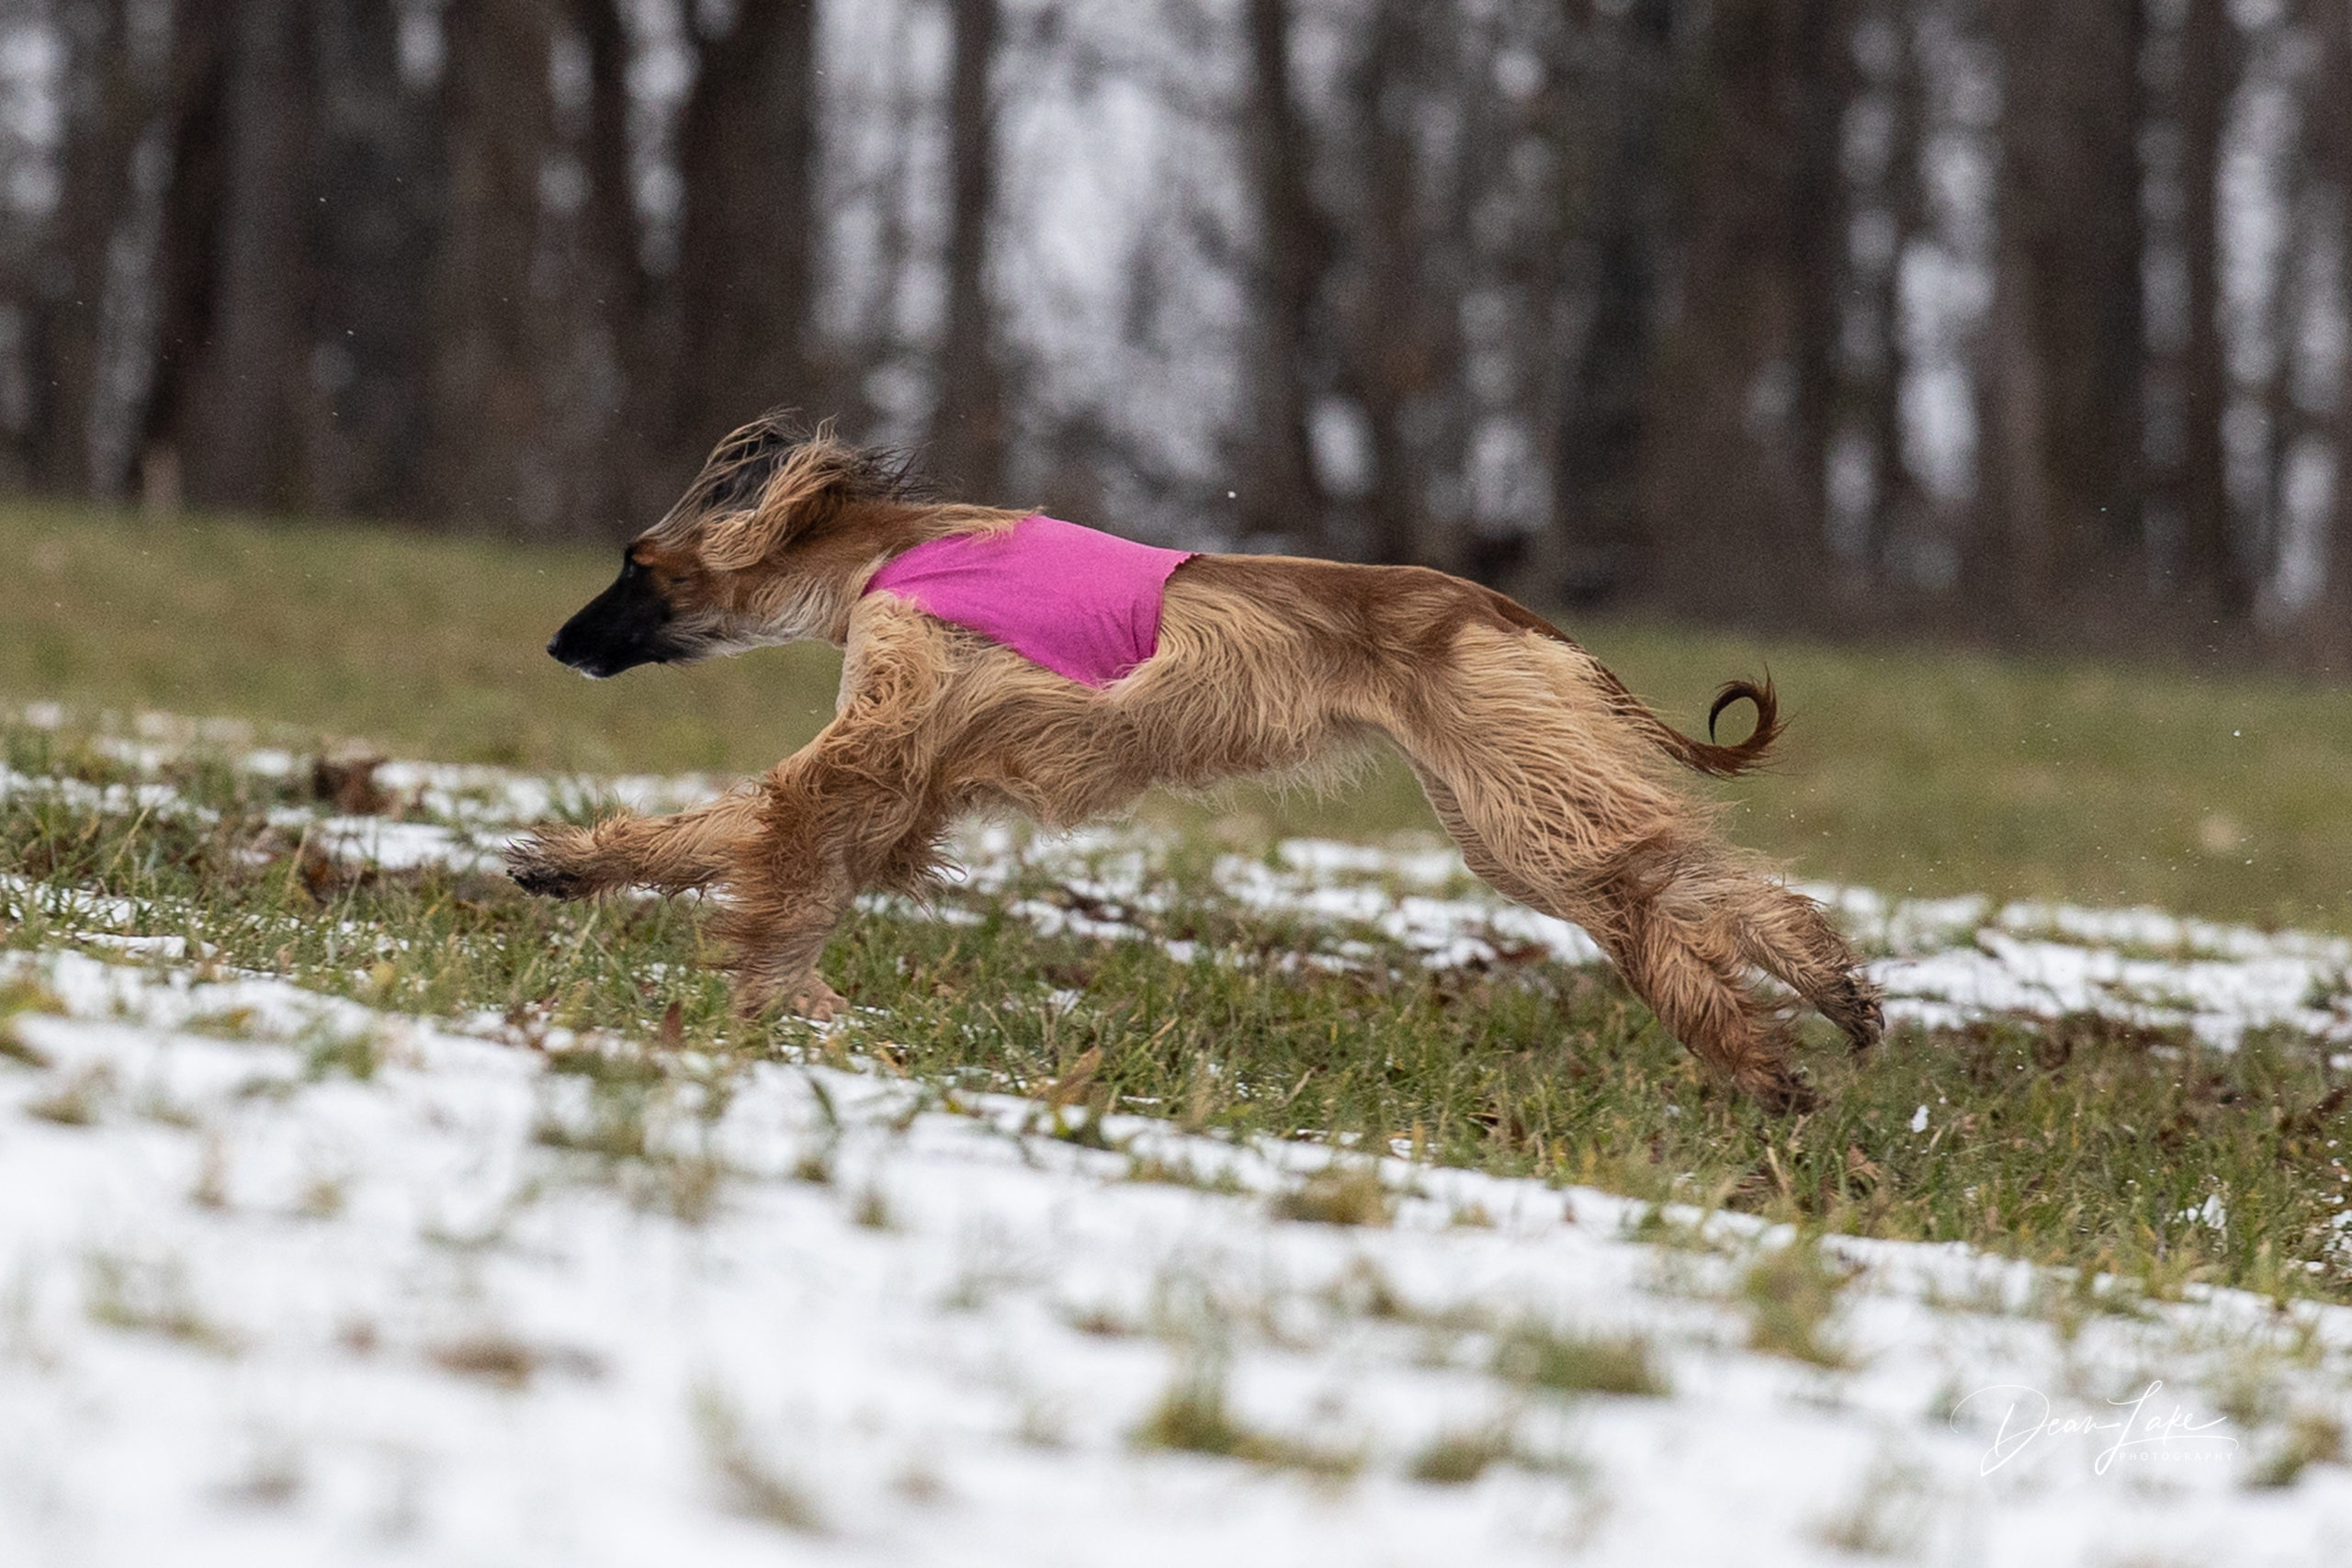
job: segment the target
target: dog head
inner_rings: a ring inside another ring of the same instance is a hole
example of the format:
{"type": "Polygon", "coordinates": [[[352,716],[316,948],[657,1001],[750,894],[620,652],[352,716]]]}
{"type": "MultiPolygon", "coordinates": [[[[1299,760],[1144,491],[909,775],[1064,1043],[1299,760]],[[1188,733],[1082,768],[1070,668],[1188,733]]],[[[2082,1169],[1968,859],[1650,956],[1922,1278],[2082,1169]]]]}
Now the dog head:
{"type": "Polygon", "coordinates": [[[718,446],[684,494],[660,523],[629,543],[616,581],[570,619],[547,645],[552,658],[593,678],[605,678],[646,662],[680,663],[802,639],[842,640],[850,606],[875,564],[922,537],[926,523],[945,510],[931,504],[901,456],[842,443],[828,422],[808,432],[787,414],[771,414],[736,430],[718,446]]]}

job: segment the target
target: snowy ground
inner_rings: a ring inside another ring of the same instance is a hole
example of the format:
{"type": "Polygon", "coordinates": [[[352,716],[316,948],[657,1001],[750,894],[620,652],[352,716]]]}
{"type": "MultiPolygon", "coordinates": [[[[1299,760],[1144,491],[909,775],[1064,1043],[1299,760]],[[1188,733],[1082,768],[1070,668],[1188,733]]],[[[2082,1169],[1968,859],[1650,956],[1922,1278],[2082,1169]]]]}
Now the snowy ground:
{"type": "MultiPolygon", "coordinates": [[[[1753,1348],[1774,1338],[1742,1283],[1792,1239],[1736,1215],[1665,1215],[1604,1194],[1381,1161],[1392,1224],[1346,1226],[1281,1216],[1335,1187],[1320,1148],[1235,1145],[1114,1117],[1108,1150],[1054,1138],[1056,1112],[1008,1098],[953,1099],[881,1073],[759,1063],[686,1098],[630,1101],[627,1042],[521,1037],[501,1019],[410,1019],[203,963],[140,932],[145,911],[17,883],[0,903],[40,902],[73,935],[0,961],[19,1004],[0,1070],[0,1563],[414,1562],[1818,1562],[1866,1552],[1931,1562],[2220,1564],[2352,1562],[2352,1473],[2316,1463],[2284,1489],[2248,1483],[2352,1411],[2352,1312],[2212,1292],[2122,1315],[2066,1314],[2068,1281],[1961,1249],[1832,1238],[1826,1364],[1753,1348]],[[1514,1345],[1642,1342],[1656,1393],[1561,1394],[1531,1381],[1514,1345]],[[1172,1392],[1220,1393],[1253,1461],[1139,1444],[1172,1392]],[[580,1150],[616,1113],[642,1114],[651,1157],[614,1162],[580,1150]]],[[[1905,904],[1828,889],[1904,1010],[1928,1018],[2092,1010],[2189,1025],[2218,1042],[2267,1023],[2348,1034],[2343,940],[2204,926],[2147,913],[1905,904]]],[[[1443,964],[1518,942],[1589,954],[1574,931],[1477,897],[1449,853],[1302,843],[1216,868],[1227,895],[1273,914],[1382,930],[1443,964]]],[[[513,775],[413,766],[377,775],[417,820],[307,815],[322,842],[394,862],[479,857],[561,792],[513,775]]],[[[1113,935],[1152,898],[1150,843],[1119,835],[1044,847],[1082,897],[1023,912],[1113,935]]],[[[975,894],[1002,880],[1014,841],[983,833],[966,845],[975,894]]],[[[639,780],[626,792],[650,806],[693,797],[698,785],[639,780]]],[[[115,786],[152,810],[196,809],[153,784],[115,786]]],[[[92,787],[9,774],[8,792],[92,787]]]]}

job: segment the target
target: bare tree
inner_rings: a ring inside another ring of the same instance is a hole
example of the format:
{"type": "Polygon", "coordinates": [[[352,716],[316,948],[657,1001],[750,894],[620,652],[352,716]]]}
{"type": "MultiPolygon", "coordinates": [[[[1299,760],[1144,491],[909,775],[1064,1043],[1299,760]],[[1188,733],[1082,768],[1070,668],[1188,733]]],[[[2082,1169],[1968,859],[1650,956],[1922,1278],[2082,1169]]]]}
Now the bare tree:
{"type": "Polygon", "coordinates": [[[296,0],[243,0],[224,9],[223,64],[203,130],[211,146],[181,145],[181,168],[209,160],[213,177],[180,180],[184,222],[175,224],[171,266],[197,275],[187,310],[196,341],[171,346],[187,359],[171,403],[152,421],[156,439],[176,454],[189,498],[205,505],[285,510],[308,500],[301,491],[302,440],[311,392],[311,231],[317,205],[308,156],[316,117],[310,19],[296,0]]]}
{"type": "Polygon", "coordinates": [[[1423,475],[1403,422],[1410,402],[1427,389],[1432,374],[1420,275],[1421,240],[1415,205],[1423,173],[1414,138],[1417,85],[1410,77],[1422,39],[1417,38],[1410,0],[1376,0],[1369,20],[1367,46],[1347,91],[1362,207],[1353,225],[1340,299],[1340,388],[1363,412],[1371,458],[1366,551],[1375,561],[1413,562],[1421,558],[1424,530],[1423,475]]]}
{"type": "MultiPolygon", "coordinates": [[[[611,385],[598,388],[603,406],[589,425],[597,449],[594,460],[600,469],[594,513],[611,518],[609,527],[624,532],[674,492],[693,444],[666,441],[668,399],[673,388],[664,343],[663,290],[647,265],[646,240],[636,200],[630,131],[629,40],[618,0],[571,0],[571,25],[585,55],[587,100],[578,154],[583,180],[577,228],[580,315],[574,332],[592,335],[609,364],[611,385]]],[[[741,417],[765,404],[756,397],[738,403],[741,417]]]]}
{"type": "Polygon", "coordinates": [[[1782,253],[1791,314],[1785,354],[1791,368],[1792,508],[1781,529],[1786,547],[1805,570],[1792,585],[1791,602],[1822,597],[1835,579],[1826,569],[1827,554],[1827,465],[1838,369],[1836,361],[1842,293],[1850,279],[1846,257],[1850,206],[1839,163],[1845,114],[1859,87],[1850,44],[1859,9],[1855,0],[1799,0],[1784,7],[1785,84],[1781,116],[1788,146],[1782,253]]]}
{"type": "Polygon", "coordinates": [[[41,482],[55,489],[114,499],[130,484],[153,385],[158,338],[163,332],[163,250],[183,119],[199,110],[213,58],[198,12],[204,0],[181,0],[168,7],[130,6],[126,0],[94,0],[62,9],[57,18],[63,45],[60,205],[51,221],[37,330],[49,391],[35,417],[35,469],[41,482]]]}
{"type": "MultiPolygon", "coordinates": [[[[2330,192],[2335,232],[2333,236],[2339,319],[2352,317],[2352,96],[2344,89],[2352,80],[2352,16],[2340,6],[2312,6],[2321,42],[2306,141],[2313,175],[2330,192]]],[[[2308,617],[2308,636],[2321,667],[2340,677],[2352,673],[2352,367],[2335,367],[2332,439],[2334,464],[2323,589],[2308,617]]]]}
{"type": "Polygon", "coordinates": [[[540,382],[540,294],[534,268],[539,233],[541,166],[553,135],[554,107],[548,75],[553,17],[533,0],[469,0],[446,13],[447,34],[441,96],[448,140],[447,226],[438,254],[432,478],[435,509],[445,514],[548,532],[557,526],[553,496],[532,470],[537,435],[548,419],[540,382]]]}
{"type": "Polygon", "coordinates": [[[2337,0],[1163,0],[1103,25],[1001,0],[892,0],[823,35],[817,0],[0,0],[62,48],[58,137],[0,122],[0,480],[113,499],[461,518],[507,531],[592,537],[632,526],[720,432],[755,409],[794,403],[929,436],[933,463],[969,494],[1001,499],[1009,472],[1044,498],[1503,579],[1534,598],[1636,598],[1694,616],[1833,627],[1895,616],[2031,641],[2209,638],[2293,658],[2352,622],[2352,399],[2311,389],[2332,375],[2315,290],[2339,289],[2346,206],[2352,206],[2352,27],[2337,0]],[[1030,280],[997,276],[1004,190],[1066,172],[999,132],[1005,83],[1082,97],[1106,81],[1125,109],[1113,153],[1175,176],[1132,181],[1126,238],[1075,285],[1088,309],[1125,309],[1087,371],[1063,378],[1040,333],[1035,396],[1006,327],[1030,280]],[[2262,294],[2223,289],[2225,172],[2291,192],[2289,265],[2262,294]],[[827,146],[849,175],[822,187],[864,209],[835,230],[841,310],[828,332],[816,316],[828,228],[817,210],[827,146]],[[1068,389],[1165,371],[1170,404],[1072,400],[1068,389]],[[1232,477],[1196,457],[1230,400],[1232,477]],[[2339,475],[2321,571],[2318,480],[2332,448],[2339,475]],[[2257,477],[2227,418],[2268,417],[2257,477]],[[827,98],[820,44],[869,83],[827,98]],[[2301,106],[2303,141],[2281,153],[2275,107],[2301,106]],[[2278,377],[2239,353],[2287,345],[2278,377]]]}
{"type": "Polygon", "coordinates": [[[135,108],[121,0],[81,6],[58,20],[64,61],[61,84],[60,203],[51,220],[44,257],[30,269],[37,279],[45,270],[48,287],[34,307],[33,350],[40,355],[34,379],[47,389],[28,421],[34,470],[41,482],[60,490],[84,491],[93,488],[79,437],[96,382],[98,326],[107,243],[118,219],[141,118],[135,108]]]}
{"type": "MultiPolygon", "coordinates": [[[[1663,146],[1672,65],[1673,0],[1635,0],[1614,16],[1586,6],[1580,29],[1594,55],[1588,95],[1562,95],[1562,152],[1590,145],[1597,168],[1582,200],[1564,190],[1562,201],[1575,200],[1591,254],[1589,291],[1580,302],[1586,325],[1571,355],[1555,463],[1555,540],[1537,582],[1539,592],[1579,601],[1607,597],[1627,584],[1642,539],[1641,468],[1649,384],[1653,370],[1662,211],[1663,146]]],[[[1562,155],[1558,164],[1570,180],[1577,178],[1578,160],[1562,155]]]]}
{"type": "Polygon", "coordinates": [[[1002,380],[988,273],[997,171],[991,73],[996,58],[1001,18],[998,0],[948,0],[953,37],[948,103],[950,184],[947,220],[945,317],[937,360],[938,394],[931,440],[932,458],[941,473],[975,499],[1001,502],[1007,427],[1002,380]]]}
{"type": "Polygon", "coordinates": [[[434,358],[435,256],[441,235],[447,187],[441,122],[429,85],[404,77],[400,58],[400,0],[315,0],[318,117],[312,157],[319,201],[314,231],[313,336],[306,372],[320,394],[310,405],[308,503],[334,513],[413,514],[427,511],[424,468],[431,429],[428,376],[434,358]]]}
{"type": "Polygon", "coordinates": [[[2177,371],[2178,457],[2168,486],[2180,523],[2179,569],[2191,595],[2222,621],[2242,620],[2252,611],[2255,580],[2233,536],[2226,490],[2222,425],[2229,393],[2220,321],[2219,156],[2225,108],[2234,82],[2240,51],[2222,0],[2188,0],[2179,34],[2176,120],[2178,128],[2182,237],[2186,278],[2186,339],[2177,371]]]}
{"type": "Polygon", "coordinates": [[[1250,110],[1247,132],[1248,171],[1259,236],[1254,277],[1260,349],[1251,358],[1256,425],[1239,511],[1246,532],[1294,539],[1308,552],[1325,549],[1329,500],[1316,468],[1310,437],[1314,312],[1333,249],[1329,225],[1313,199],[1306,178],[1313,153],[1306,121],[1296,103],[1291,60],[1292,13],[1287,0],[1249,0],[1245,16],[1250,110]]]}
{"type": "MultiPolygon", "coordinates": [[[[107,249],[107,284],[100,313],[99,373],[85,434],[91,470],[102,494],[117,496],[135,486],[148,511],[176,510],[183,493],[180,423],[202,360],[221,326],[219,294],[236,152],[254,147],[249,138],[233,143],[226,88],[241,40],[219,0],[182,0],[168,12],[170,52],[154,115],[134,152],[131,190],[107,249]]],[[[243,240],[259,244],[266,215],[250,200],[239,211],[243,240]]]]}
{"type": "Polygon", "coordinates": [[[1655,422],[1645,445],[1645,511],[1673,535],[1651,536],[1644,575],[1661,602],[1688,614],[1804,620],[1826,580],[1823,506],[1827,412],[1824,348],[1810,341],[1831,318],[1816,292],[1835,285],[1833,236],[1843,231],[1834,147],[1839,79],[1821,56],[1843,44],[1836,0],[1724,0],[1713,7],[1685,85],[1710,107],[1690,151],[1679,219],[1679,309],[1648,390],[1655,422]]]}
{"type": "Polygon", "coordinates": [[[2141,511],[2142,254],[2139,189],[2141,0],[2110,0],[2053,7],[2025,0],[1996,0],[1991,12],[2004,70],[1994,302],[1982,376],[1982,499],[1988,516],[1983,542],[1967,564],[1978,592],[2016,617],[2039,615],[2096,593],[2112,604],[2117,588],[2135,592],[2144,574],[2135,548],[2141,511]]]}
{"type": "Polygon", "coordinates": [[[1849,113],[1845,175],[1849,184],[1849,273],[1838,348],[1828,502],[1831,545],[1841,596],[1849,604],[1884,597],[1886,558],[1891,539],[1917,526],[1922,502],[1905,448],[1901,389],[1908,358],[1902,286],[1904,255],[1921,230],[1924,85],[1911,0],[1875,0],[1860,14],[1852,41],[1862,81],[1849,113]]]}
{"type": "MultiPolygon", "coordinates": [[[[685,190],[677,282],[681,318],[678,364],[672,396],[682,446],[698,456],[718,435],[763,408],[787,403],[814,406],[823,400],[812,372],[808,303],[814,273],[816,227],[813,204],[818,94],[814,0],[765,0],[736,6],[730,30],[698,35],[696,76],[680,130],[677,158],[685,190]]],[[[606,141],[605,158],[617,151],[606,141]]]]}

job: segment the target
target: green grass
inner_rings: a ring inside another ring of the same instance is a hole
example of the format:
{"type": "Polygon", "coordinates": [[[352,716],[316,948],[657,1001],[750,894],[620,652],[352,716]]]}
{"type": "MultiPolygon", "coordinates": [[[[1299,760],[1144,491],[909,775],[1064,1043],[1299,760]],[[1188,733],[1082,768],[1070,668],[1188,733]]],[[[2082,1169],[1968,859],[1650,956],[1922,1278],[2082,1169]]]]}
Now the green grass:
{"type": "Polygon", "coordinates": [[[1739,805],[1730,825],[1736,837],[1793,861],[1804,874],[1935,897],[1972,892],[2101,905],[2135,903],[2255,923],[2352,928],[2352,692],[2276,678],[2086,662],[2005,659],[1932,649],[1837,649],[1607,625],[1589,627],[1590,644],[1636,688],[1688,714],[1714,681],[1769,664],[1792,724],[1776,771],[1722,792],[1739,805]]]}
{"type": "Polygon", "coordinates": [[[1746,1270],[1740,1290],[1751,1315],[1751,1348],[1826,1367],[1842,1366],[1846,1357],[1825,1333],[1847,1279],[1809,1240],[1799,1240],[1764,1253],[1746,1270]]]}
{"type": "Polygon", "coordinates": [[[1236,1458],[1271,1469],[1293,1470],[1329,1480],[1346,1479],[1363,1467],[1363,1455],[1351,1450],[1306,1442],[1250,1427],[1233,1411],[1227,1393],[1227,1369],[1220,1355],[1193,1349],[1183,1354],[1163,1396],[1131,1436],[1136,1447],[1236,1458]]]}
{"type": "MultiPolygon", "coordinates": [[[[1722,679],[1770,666],[1795,723],[1775,773],[1722,788],[1736,838],[1787,860],[1798,874],[1929,896],[1966,893],[2154,905],[2219,918],[2352,930],[2352,705],[2341,691],[2275,680],[1903,649],[1841,649],[1573,617],[1571,626],[1634,686],[1687,726],[1722,679]]],[[[771,650],[694,669],[648,669],[594,684],[556,667],[540,650],[551,630],[609,578],[612,550],[508,545],[371,527],[208,519],[150,523],[57,506],[0,505],[0,552],[17,580],[0,633],[0,702],[61,701],[82,712],[145,709],[252,720],[280,739],[356,736],[408,755],[591,770],[758,772],[812,735],[829,715],[839,663],[827,649],[771,650]]],[[[1224,806],[1216,829],[1230,840],[1295,830],[1360,833],[1433,826],[1408,773],[1391,761],[1343,797],[1324,803],[1241,791],[1224,806]]],[[[1195,827],[1211,819],[1205,809],[1160,801],[1148,810],[1195,827]]]]}
{"type": "Polygon", "coordinates": [[[759,771],[813,735],[830,714],[839,660],[826,649],[781,649],[698,670],[648,669],[621,682],[592,683],[552,662],[542,647],[560,622],[611,579],[618,551],[525,547],[373,527],[204,519],[154,523],[18,503],[0,507],[0,552],[17,579],[0,631],[0,696],[62,702],[80,710],[153,708],[193,716],[242,717],[274,732],[364,738],[412,756],[590,770],[759,771]]]}
{"type": "MultiPolygon", "coordinates": [[[[1376,962],[1342,973],[1279,962],[1327,943],[1330,932],[1236,910],[1208,881],[1209,847],[1299,829],[1377,831],[1428,822],[1401,769],[1321,805],[1242,794],[1223,815],[1166,802],[1150,809],[1195,831],[1167,870],[1178,901],[1147,923],[1241,962],[1178,964],[1154,944],[1045,937],[977,897],[963,926],[886,912],[852,921],[826,955],[833,982],[884,1015],[823,1044],[794,1026],[735,1027],[686,909],[653,902],[564,907],[522,899],[502,878],[445,874],[307,877],[292,836],[265,819],[298,788],[196,758],[166,770],[213,818],[111,811],[26,791],[0,798],[0,872],[147,900],[149,932],[183,935],[225,962],[395,1009],[451,1016],[494,1009],[526,1040],[557,1026],[618,1031],[632,1050],[564,1062],[594,1089],[585,1120],[548,1122],[543,1137],[684,1214],[707,1211],[721,1175],[668,1134],[709,1112],[746,1062],[853,1049],[928,1085],[1048,1095],[1079,1135],[1102,1142],[1102,1112],[1141,1111],[1208,1132],[1417,1146],[1440,1162],[1751,1212],[1815,1231],[1967,1242],[2033,1260],[2132,1277],[2135,1299],[2204,1281],[2352,1301],[2337,1235],[2346,1095],[2324,1044],[2281,1032],[2229,1053],[2095,1019],[1902,1032],[1860,1065],[1824,1045],[1807,1062],[1826,1108],[1785,1122],[1716,1091],[1607,973],[1533,960],[1435,975],[1368,932],[1376,962]],[[2222,1194],[2225,1228],[2183,1217],[2222,1194]],[[1917,1105],[1937,1106],[1929,1134],[1909,1131],[1917,1105]]],[[[1606,623],[1576,627],[1634,683],[1686,715],[1722,675],[1770,663],[1797,722],[1781,773],[1726,787],[1736,837],[1790,858],[1801,873],[1905,891],[2148,901],[2210,915],[2352,928],[2352,706],[2330,691],[2248,679],[1773,645],[1606,623]]],[[[0,632],[0,701],[245,717],[282,742],[358,735],[408,754],[589,769],[758,769],[815,730],[831,701],[831,655],[801,649],[591,686],[547,661],[538,644],[606,575],[606,554],[300,525],[197,521],[158,525],[22,506],[0,510],[0,543],[21,584],[0,632]]],[[[107,782],[128,770],[76,738],[0,726],[11,767],[107,782]]],[[[1804,1280],[1756,1276],[1748,1304],[1802,1355],[1827,1299],[1804,1280]]],[[[1379,1223],[1389,1198],[1340,1174],[1296,1218],[1379,1223]]],[[[69,1127],[118,1113],[117,1094],[96,1083],[53,1085],[40,1112],[69,1127]]],[[[366,1039],[300,1042],[312,1072],[366,1076],[377,1046],[366,1039]]],[[[67,939],[37,915],[0,937],[27,949],[67,939]]],[[[4,1071],[44,1070],[3,1032],[4,1071]]],[[[2107,1310],[2087,1283],[2050,1312],[2107,1310]]]]}
{"type": "Polygon", "coordinates": [[[1668,1393],[1668,1385],[1655,1366],[1649,1345],[1642,1338],[1631,1336],[1591,1336],[1562,1332],[1543,1323],[1528,1322],[1517,1325],[1502,1337],[1496,1351],[1495,1370],[1521,1385],[1561,1393],[1598,1393],[1623,1395],[1657,1396],[1668,1393]]]}
{"type": "MultiPolygon", "coordinates": [[[[138,900],[144,933],[185,936],[192,952],[382,1007],[451,1017],[499,1012],[526,1043],[558,1027],[615,1032],[628,1048],[564,1056],[558,1070],[589,1081],[589,1113],[547,1126],[545,1141],[604,1169],[636,1170],[648,1202],[707,1211],[718,1174],[695,1163],[693,1133],[749,1062],[858,1054],[938,1091],[1009,1090],[1063,1100],[1065,1123],[1101,1145],[1102,1112],[1143,1112],[1205,1132],[1419,1148],[1440,1163],[1748,1212],[1815,1231],[1972,1243],[2004,1254],[2133,1278],[2133,1294],[2164,1297],[2199,1281],[2352,1302],[2352,1279],[2335,1224],[2352,1177],[2339,1150],[2349,1102],[2325,1043],[2278,1032],[2222,1054],[2187,1037],[2086,1018],[1924,1033],[1906,1028],[1860,1064],[1818,1036],[1805,1060],[1825,1106],[1803,1119],[1776,1119],[1712,1087],[1610,973],[1537,959],[1438,973],[1365,930],[1373,963],[1341,973],[1283,960],[1329,949],[1332,930],[1256,919],[1222,899],[1199,845],[1170,857],[1170,908],[1134,918],[1201,944],[1198,960],[1180,964],[1155,943],[1045,936],[1003,912],[1006,897],[1056,896],[1041,871],[999,897],[948,891],[974,924],[882,912],[854,918],[830,946],[826,972],[858,1004],[884,1010],[822,1042],[797,1024],[736,1026],[686,907],[653,902],[560,905],[524,898],[501,877],[440,873],[306,878],[292,835],[266,819],[296,786],[219,767],[181,767],[176,776],[207,814],[112,810],[27,790],[0,797],[0,872],[138,900]],[[2195,1216],[2217,1194],[2228,1217],[2218,1228],[2195,1216]],[[1929,1132],[1910,1130],[1919,1105],[1936,1107],[1929,1132]]],[[[1826,1281],[1758,1274],[1749,1291],[1759,1323],[1799,1354],[1826,1313],[1826,1281]]],[[[17,771],[119,779],[125,765],[20,728],[0,734],[17,771]]],[[[299,1042],[314,1074],[373,1071],[377,1048],[365,1039],[299,1042]]],[[[1387,1196],[1348,1190],[1345,1172],[1303,1220],[1380,1221],[1387,1196]]],[[[61,1086],[55,1097],[67,1122],[116,1114],[103,1085],[61,1086]]],[[[0,938],[19,950],[53,946],[70,935],[36,912],[0,938]]]]}

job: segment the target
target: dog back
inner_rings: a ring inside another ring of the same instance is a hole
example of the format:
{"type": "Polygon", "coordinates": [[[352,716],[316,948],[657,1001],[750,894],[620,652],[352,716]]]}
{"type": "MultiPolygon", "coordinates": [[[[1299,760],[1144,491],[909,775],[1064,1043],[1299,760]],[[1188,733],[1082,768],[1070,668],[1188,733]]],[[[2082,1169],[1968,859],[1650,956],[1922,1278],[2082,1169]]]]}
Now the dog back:
{"type": "Polygon", "coordinates": [[[869,581],[866,592],[891,592],[935,616],[998,641],[1047,670],[1091,687],[1103,688],[1129,673],[1156,652],[1166,580],[1193,552],[1154,547],[1042,515],[1029,515],[1003,534],[949,536],[917,546],[887,561],[869,581]]]}

